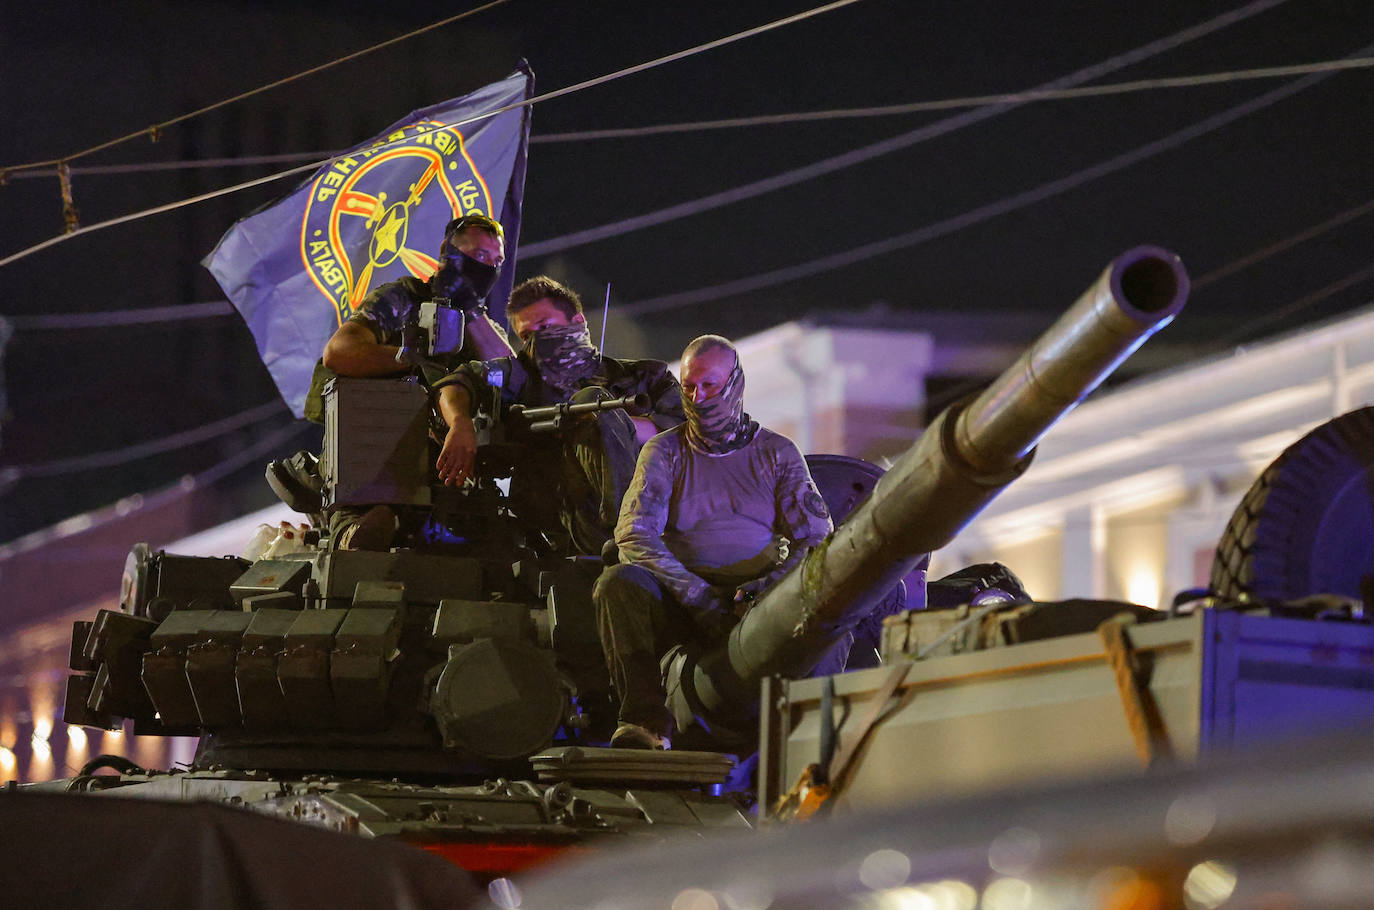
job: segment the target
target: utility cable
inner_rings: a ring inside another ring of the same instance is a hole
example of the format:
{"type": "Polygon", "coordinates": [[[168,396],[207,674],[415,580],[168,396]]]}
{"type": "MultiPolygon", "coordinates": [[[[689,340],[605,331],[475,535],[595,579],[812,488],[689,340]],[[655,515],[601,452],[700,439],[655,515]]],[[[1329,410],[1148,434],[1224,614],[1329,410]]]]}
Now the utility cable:
{"type": "Polygon", "coordinates": [[[238,102],[315,74],[433,30],[440,28],[503,4],[509,0],[492,0],[480,6],[371,46],[293,75],[222,100],[126,135],[62,157],[8,167],[0,167],[0,174],[15,176],[20,172],[36,168],[57,166],[133,140],[146,135],[155,141],[165,129],[225,106],[238,102]]]}
{"type": "MultiPolygon", "coordinates": [[[[240,167],[267,164],[285,164],[330,158],[335,153],[326,151],[262,155],[129,163],[78,167],[71,167],[68,172],[73,176],[118,175],[194,169],[209,169],[225,167],[240,167]]],[[[55,169],[39,169],[7,174],[7,180],[56,177],[59,172],[55,169]]]]}
{"type": "Polygon", "coordinates": [[[1347,289],[1374,278],[1374,265],[1370,265],[1307,294],[1282,308],[1250,318],[1238,329],[1218,339],[1214,344],[1217,349],[1228,348],[1258,336],[1266,326],[1272,325],[1321,302],[1347,289]]]}
{"type": "Polygon", "coordinates": [[[1257,263],[1364,215],[1374,211],[1374,198],[1364,203],[1340,213],[1318,224],[1303,230],[1275,243],[1255,251],[1203,275],[1191,283],[1191,288],[1195,291],[1247,268],[1257,263]]]}
{"type": "MultiPolygon", "coordinates": [[[[1190,281],[1191,290],[1195,293],[1202,288],[1250,266],[1374,210],[1374,200],[1370,200],[1274,243],[1254,251],[1190,281]]],[[[1208,351],[1212,353],[1232,347],[1246,337],[1255,337],[1255,327],[1272,324],[1374,276],[1374,267],[1367,267],[1306,295],[1276,311],[1251,320],[1242,328],[1203,346],[1208,351]]],[[[926,410],[938,412],[963,397],[988,385],[991,380],[987,377],[976,377],[963,381],[930,397],[925,404],[926,410]]]]}
{"type": "MultiPolygon", "coordinates": [[[[1374,56],[1177,77],[1140,80],[1057,90],[1033,90],[881,106],[786,113],[712,120],[531,135],[530,144],[557,144],[687,133],[722,129],[816,122],[832,120],[896,116],[916,112],[1016,102],[1035,102],[1143,92],[1165,88],[1201,86],[1321,72],[1374,67],[1374,56]]],[[[205,169],[314,161],[330,157],[333,152],[311,152],[104,165],[69,168],[72,176],[129,174],[194,169],[205,169]]],[[[57,170],[30,170],[10,175],[11,179],[55,177],[57,170]]]]}
{"type": "Polygon", "coordinates": [[[1166,77],[1061,89],[1035,89],[998,94],[971,96],[880,106],[787,113],[632,127],[550,133],[531,138],[531,143],[560,143],[632,138],[735,128],[895,116],[913,113],[1013,103],[1025,103],[1127,94],[1162,89],[1216,85],[1248,80],[1280,78],[1311,73],[1374,67],[1374,56],[1282,66],[1265,67],[1177,77],[1166,77]]]}
{"type": "Polygon", "coordinates": [[[13,263],[42,250],[82,235],[197,204],[212,199],[276,181],[295,174],[314,171],[328,162],[322,161],[284,171],[192,197],[78,228],[34,245],[0,260],[0,267],[13,263]]]}
{"type": "MultiPolygon", "coordinates": [[[[665,311],[767,288],[852,265],[888,253],[912,247],[1040,202],[1134,165],[1222,127],[1304,90],[1326,78],[1330,73],[1314,73],[1241,104],[1230,107],[1191,126],[1068,175],[903,234],[797,264],[730,281],[621,305],[621,313],[639,315],[665,311]]],[[[1357,52],[1362,56],[1374,49],[1372,45],[1357,52]]]]}
{"type": "MultiPolygon", "coordinates": [[[[520,252],[526,258],[560,251],[698,214],[821,177],[953,132],[1018,108],[1023,102],[1007,102],[987,106],[938,120],[909,132],[756,181],[683,203],[543,241],[522,244],[520,252]]],[[[1038,86],[1030,91],[1054,90],[1088,82],[1205,36],[1281,4],[1287,0],[1256,0],[1251,3],[1166,37],[1038,86]]]]}
{"type": "MultiPolygon", "coordinates": [[[[192,319],[211,318],[231,315],[235,310],[227,300],[180,305],[84,313],[60,313],[9,317],[8,322],[16,331],[30,331],[98,328],[161,323],[192,319]]],[[[1278,241],[1240,257],[1191,281],[1191,286],[1194,292],[1291,248],[1374,211],[1374,198],[1278,241]]]]}
{"type": "MultiPolygon", "coordinates": [[[[699,45],[572,85],[443,125],[438,128],[455,128],[603,84],[761,34],[856,3],[861,0],[833,0],[833,2],[699,45]]],[[[182,200],[72,230],[0,259],[0,268],[44,249],[86,233],[174,210],[323,167],[333,158],[322,160],[182,200]]],[[[404,140],[394,143],[381,143],[374,148],[384,148],[404,140]]],[[[1285,0],[1261,0],[1273,4],[1285,0]]]]}
{"type": "Polygon", "coordinates": [[[7,317],[10,323],[16,331],[31,331],[99,328],[160,323],[225,316],[235,313],[232,305],[226,301],[199,303],[110,311],[63,313],[52,313],[30,316],[19,316],[7,317]]]}
{"type": "Polygon", "coordinates": [[[19,480],[57,476],[122,464],[203,442],[229,433],[279,414],[283,408],[281,400],[274,400],[225,418],[185,431],[128,447],[46,462],[0,467],[0,490],[19,480]]]}
{"type": "MultiPolygon", "coordinates": [[[[202,472],[184,478],[179,482],[151,493],[138,495],[137,504],[130,509],[104,508],[85,513],[90,519],[87,529],[101,526],[126,518],[130,513],[163,507],[185,497],[196,489],[207,487],[270,453],[280,451],[289,440],[311,425],[302,421],[294,421],[202,472]]],[[[31,549],[63,535],[57,526],[51,526],[23,536],[0,547],[0,553],[22,541],[21,548],[25,550],[31,549]]]]}

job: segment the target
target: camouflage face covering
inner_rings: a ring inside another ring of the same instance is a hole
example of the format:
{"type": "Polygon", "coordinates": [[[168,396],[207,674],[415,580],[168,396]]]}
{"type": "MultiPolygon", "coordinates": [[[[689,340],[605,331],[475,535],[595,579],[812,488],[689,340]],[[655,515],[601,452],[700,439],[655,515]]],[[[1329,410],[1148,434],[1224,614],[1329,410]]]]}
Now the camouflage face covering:
{"type": "Polygon", "coordinates": [[[743,410],[744,375],[740,366],[737,362],[718,394],[698,405],[684,394],[683,405],[686,418],[685,432],[690,443],[699,450],[714,454],[723,454],[743,447],[753,438],[757,425],[743,410]]]}
{"type": "Polygon", "coordinates": [[[590,341],[589,329],[585,321],[564,326],[551,326],[540,329],[532,334],[528,343],[529,354],[537,366],[541,377],[546,384],[565,393],[570,393],[577,388],[579,382],[596,374],[600,366],[600,353],[590,341]]]}
{"type": "Polygon", "coordinates": [[[465,255],[461,251],[446,246],[441,252],[441,264],[429,281],[430,288],[435,297],[449,299],[452,306],[466,310],[481,305],[488,295],[500,272],[500,268],[482,263],[465,255]]]}

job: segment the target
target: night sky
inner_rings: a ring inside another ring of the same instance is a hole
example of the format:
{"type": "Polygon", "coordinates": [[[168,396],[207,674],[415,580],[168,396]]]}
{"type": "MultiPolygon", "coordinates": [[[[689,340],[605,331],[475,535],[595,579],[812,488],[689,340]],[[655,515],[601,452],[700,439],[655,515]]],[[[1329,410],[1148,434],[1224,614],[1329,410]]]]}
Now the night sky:
{"type": "MultiPolygon", "coordinates": [[[[1374,54],[1374,4],[1349,0],[1118,3],[866,1],[535,108],[521,242],[534,244],[737,189],[888,141],[893,151],[730,204],[543,256],[518,255],[518,277],[550,271],[597,301],[613,285],[610,354],[674,358],[686,337],[708,330],[738,336],[814,312],[847,311],[919,321],[922,313],[1007,311],[1052,321],[1118,252],[1142,242],[1174,248],[1200,286],[1169,337],[1217,351],[1333,318],[1370,303],[1374,182],[1374,69],[1248,81],[1033,103],[971,117],[970,108],[575,142],[539,141],[578,131],[897,104],[1028,90],[1108,62],[1082,84],[1102,84],[1308,63],[1374,54]],[[745,291],[700,292],[701,301],[645,313],[635,306],[784,270],[795,277],[745,291]],[[896,237],[883,253],[860,254],[896,237]],[[1190,28],[1208,33],[1170,42],[1190,28]]],[[[276,391],[235,315],[112,328],[55,330],[34,327],[33,316],[207,303],[224,297],[199,261],[234,220],[292,189],[298,178],[81,237],[0,269],[0,313],[17,326],[3,357],[8,405],[0,430],[0,466],[25,466],[22,480],[0,483],[0,543],[123,496],[212,469],[291,426],[284,405],[222,435],[162,453],[42,476],[41,466],[149,443],[272,403],[276,391]]],[[[242,165],[111,174],[83,172],[81,167],[331,151],[362,141],[411,110],[471,91],[528,59],[546,92],[811,8],[812,2],[652,3],[513,1],[293,84],[73,163],[75,200],[85,225],[271,173],[287,165],[242,165]]],[[[463,11],[465,3],[408,3],[146,2],[6,5],[0,18],[0,167],[70,154],[463,11]]],[[[14,175],[0,189],[0,258],[61,233],[57,180],[14,175]]],[[[230,473],[223,484],[225,514],[271,501],[260,472],[266,456],[230,473]]],[[[275,455],[312,443],[319,433],[303,427],[275,455]]]]}

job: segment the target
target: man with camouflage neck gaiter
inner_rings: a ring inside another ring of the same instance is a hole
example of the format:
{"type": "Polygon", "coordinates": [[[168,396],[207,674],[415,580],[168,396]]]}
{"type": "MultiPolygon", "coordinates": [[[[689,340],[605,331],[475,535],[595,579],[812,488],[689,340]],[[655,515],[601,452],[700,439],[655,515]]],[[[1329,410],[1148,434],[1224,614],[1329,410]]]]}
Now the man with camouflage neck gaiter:
{"type": "Polygon", "coordinates": [[[619,360],[603,356],[592,342],[578,294],[550,277],[538,276],[522,282],[512,292],[505,312],[521,348],[515,356],[466,364],[437,383],[439,410],[449,428],[437,464],[440,479],[451,485],[461,485],[474,469],[476,446],[472,415],[478,405],[491,401],[502,417],[513,403],[534,407],[563,403],[591,388],[604,388],[611,398],[644,393],[651,400],[648,414],[632,416],[622,411],[606,411],[574,421],[559,433],[530,440],[526,459],[512,479],[511,495],[518,514],[543,529],[561,550],[597,556],[610,538],[641,445],[658,431],[678,425],[683,418],[679,384],[661,360],[619,360]]]}
{"type": "Polygon", "coordinates": [[[721,336],[705,335],[690,342],[682,358],[682,389],[686,423],[653,438],[643,447],[614,532],[621,562],[603,571],[594,591],[600,637],[620,706],[619,725],[610,745],[634,748],[668,748],[673,720],[667,711],[659,658],[672,646],[692,638],[709,645],[724,636],[756,597],[832,531],[829,513],[794,442],[759,425],[743,411],[744,376],[735,346],[721,336]]]}

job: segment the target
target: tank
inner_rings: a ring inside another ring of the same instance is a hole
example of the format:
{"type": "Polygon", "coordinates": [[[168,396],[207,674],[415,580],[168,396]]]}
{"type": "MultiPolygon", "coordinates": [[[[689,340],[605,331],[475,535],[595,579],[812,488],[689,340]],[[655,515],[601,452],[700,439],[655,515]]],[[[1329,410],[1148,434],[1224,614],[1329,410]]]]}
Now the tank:
{"type": "Polygon", "coordinates": [[[660,753],[604,749],[616,716],[589,595],[601,559],[559,557],[517,512],[501,480],[530,439],[488,424],[475,487],[461,495],[428,482],[427,397],[414,384],[381,380],[340,380],[327,395],[325,501],[333,508],[388,502],[431,517],[413,546],[385,552],[342,551],[320,546],[264,559],[186,557],[136,546],[127,560],[119,605],[75,626],[65,721],[110,729],[130,720],[135,734],[200,736],[200,746],[190,769],[154,772],[104,758],[48,788],[121,796],[223,800],[356,834],[407,839],[487,878],[509,875],[568,848],[751,826],[749,784],[735,763],[756,750],[759,684],[770,676],[804,677],[851,631],[892,598],[894,589],[1027,467],[1039,438],[1184,305],[1189,281],[1176,255],[1156,247],[1139,247],[1119,256],[1058,322],[980,396],[947,409],[886,474],[861,463],[825,462],[845,481],[821,484],[834,514],[847,516],[828,539],[755,604],[720,647],[700,653],[680,648],[664,659],[669,701],[689,748],[660,753]],[[96,774],[108,762],[119,775],[96,774]]]}

